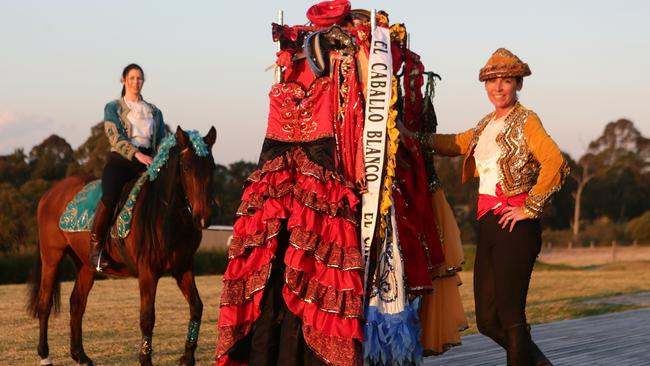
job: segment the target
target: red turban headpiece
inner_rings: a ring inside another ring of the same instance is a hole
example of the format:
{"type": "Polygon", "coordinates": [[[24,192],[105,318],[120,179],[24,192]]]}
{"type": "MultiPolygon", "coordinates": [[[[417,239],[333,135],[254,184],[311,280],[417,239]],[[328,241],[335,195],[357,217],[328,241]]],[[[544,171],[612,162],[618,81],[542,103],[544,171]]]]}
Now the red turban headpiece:
{"type": "Polygon", "coordinates": [[[323,1],[310,7],[307,12],[307,17],[315,26],[328,26],[340,23],[344,18],[348,16],[350,12],[351,6],[349,0],[334,0],[332,1],[323,1]]]}

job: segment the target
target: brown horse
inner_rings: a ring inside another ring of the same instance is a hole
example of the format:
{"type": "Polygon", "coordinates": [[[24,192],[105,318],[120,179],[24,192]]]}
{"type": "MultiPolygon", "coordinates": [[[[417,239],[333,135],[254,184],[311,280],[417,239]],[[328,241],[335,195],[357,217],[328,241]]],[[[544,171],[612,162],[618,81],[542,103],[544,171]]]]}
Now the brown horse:
{"type": "MultiPolygon", "coordinates": [[[[140,293],[140,325],[142,341],[139,359],[141,365],[152,365],[152,337],[155,319],[154,309],[156,290],[159,279],[165,272],[171,272],[189,305],[190,319],[184,354],[180,360],[180,365],[193,365],[203,307],[195,282],[193,271],[193,256],[200,243],[202,230],[209,223],[211,212],[210,190],[215,166],[210,150],[216,139],[216,131],[213,126],[203,140],[208,148],[208,156],[201,157],[197,155],[189,135],[179,127],[175,133],[176,145],[170,149],[168,161],[160,170],[156,179],[144,183],[133,210],[133,224],[130,233],[123,239],[110,239],[106,248],[115,265],[107,269],[105,273],[112,276],[138,278],[140,293]]],[[[67,204],[92,178],[74,175],[59,182],[43,195],[38,206],[39,248],[30,286],[28,309],[40,322],[38,353],[42,360],[40,365],[51,365],[47,336],[49,315],[54,304],[56,310],[60,301],[59,284],[56,278],[57,268],[66,254],[70,256],[76,265],[77,276],[70,300],[71,356],[78,364],[93,365],[92,361],[85,353],[82,342],[82,320],[89,292],[93,285],[95,274],[93,267],[89,260],[89,232],[63,232],[58,224],[67,204]]],[[[122,195],[128,195],[129,189],[128,184],[122,195]]],[[[106,326],[111,327],[107,319],[106,326]]]]}

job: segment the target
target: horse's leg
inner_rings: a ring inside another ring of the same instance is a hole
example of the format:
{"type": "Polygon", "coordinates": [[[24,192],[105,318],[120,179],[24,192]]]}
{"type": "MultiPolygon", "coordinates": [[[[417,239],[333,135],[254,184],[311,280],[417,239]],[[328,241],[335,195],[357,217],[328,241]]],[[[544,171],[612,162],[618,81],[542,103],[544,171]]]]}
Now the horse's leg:
{"type": "Polygon", "coordinates": [[[79,259],[75,257],[78,270],[77,277],[74,288],[70,297],[70,317],[71,343],[70,347],[72,357],[78,364],[93,365],[92,360],[86,354],[83,347],[82,334],[82,322],[86,307],[88,295],[94,283],[94,271],[91,267],[83,265],[79,259]]]}
{"type": "Polygon", "coordinates": [[[152,337],[155,320],[155,296],[159,277],[151,273],[140,266],[139,277],[140,298],[141,302],[140,307],[140,324],[142,340],[139,357],[140,364],[144,366],[152,366],[152,337]]]}
{"type": "Polygon", "coordinates": [[[188,328],[188,332],[185,345],[185,352],[180,361],[180,365],[187,366],[193,366],[195,363],[195,352],[197,345],[199,333],[199,329],[201,321],[203,308],[203,304],[196,287],[194,275],[192,270],[188,270],[186,271],[174,276],[180,289],[189,305],[190,311],[190,318],[188,328]]]}
{"type": "Polygon", "coordinates": [[[53,294],[56,281],[57,271],[59,265],[64,256],[65,252],[64,248],[59,248],[52,247],[46,254],[41,248],[41,274],[38,305],[38,314],[40,331],[39,332],[39,338],[38,353],[41,359],[41,365],[53,365],[49,360],[48,329],[49,316],[53,305],[53,294]]]}

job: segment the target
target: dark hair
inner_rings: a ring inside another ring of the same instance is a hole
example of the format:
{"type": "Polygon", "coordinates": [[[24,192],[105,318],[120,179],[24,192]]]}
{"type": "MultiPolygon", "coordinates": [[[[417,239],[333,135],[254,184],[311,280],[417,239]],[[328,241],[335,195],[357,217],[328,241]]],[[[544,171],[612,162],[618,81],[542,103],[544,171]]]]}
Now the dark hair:
{"type": "MultiPolygon", "coordinates": [[[[133,63],[131,63],[124,68],[122,74],[122,79],[125,79],[130,71],[134,69],[136,69],[140,71],[144,80],[144,72],[142,68],[137,64],[133,63]]],[[[122,88],[121,94],[122,98],[125,94],[125,88],[124,84],[122,88]]]]}

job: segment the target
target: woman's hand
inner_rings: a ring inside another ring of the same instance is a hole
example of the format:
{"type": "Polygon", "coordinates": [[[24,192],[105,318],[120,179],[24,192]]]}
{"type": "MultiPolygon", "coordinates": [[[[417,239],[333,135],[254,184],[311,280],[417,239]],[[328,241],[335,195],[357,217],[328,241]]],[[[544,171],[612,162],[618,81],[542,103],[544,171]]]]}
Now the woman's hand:
{"type": "Polygon", "coordinates": [[[147,166],[151,165],[152,161],[153,161],[152,157],[149,156],[140,152],[136,152],[134,156],[136,159],[137,160],[144,165],[147,166]]]}
{"type": "Polygon", "coordinates": [[[498,223],[505,229],[508,224],[510,224],[509,232],[513,232],[512,231],[516,223],[516,222],[528,219],[530,218],[524,210],[523,206],[508,206],[502,210],[503,214],[498,223]]]}

